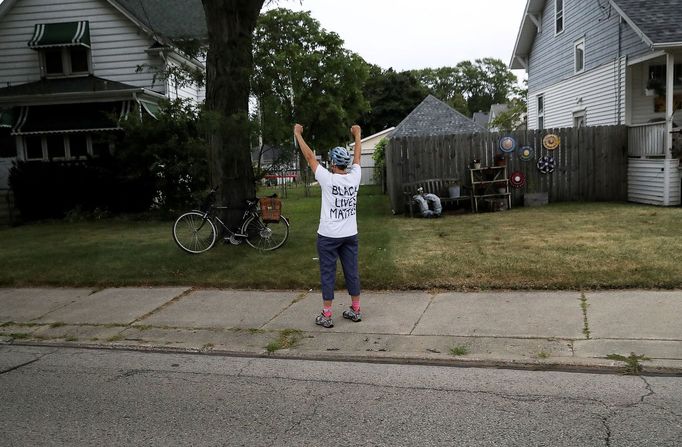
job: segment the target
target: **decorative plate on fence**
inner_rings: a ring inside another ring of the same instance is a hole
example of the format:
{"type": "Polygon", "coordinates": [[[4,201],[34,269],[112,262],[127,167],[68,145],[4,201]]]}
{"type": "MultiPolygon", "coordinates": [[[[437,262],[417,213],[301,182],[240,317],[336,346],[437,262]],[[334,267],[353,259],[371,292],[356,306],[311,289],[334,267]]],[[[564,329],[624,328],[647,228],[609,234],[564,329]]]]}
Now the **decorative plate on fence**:
{"type": "Polygon", "coordinates": [[[524,146],[520,148],[519,155],[519,159],[523,161],[529,161],[533,159],[534,157],[534,152],[532,147],[528,146],[524,146]]]}
{"type": "Polygon", "coordinates": [[[522,173],[522,172],[516,171],[510,174],[510,182],[511,186],[515,188],[519,188],[523,187],[526,183],[526,179],[525,174],[522,173]]]}
{"type": "Polygon", "coordinates": [[[543,139],[543,146],[548,150],[554,150],[558,148],[560,144],[560,137],[554,134],[547,134],[543,139]]]}
{"type": "Polygon", "coordinates": [[[513,152],[517,145],[517,144],[514,138],[509,136],[506,136],[501,138],[499,142],[499,146],[500,150],[506,153],[510,153],[513,152]]]}
{"type": "Polygon", "coordinates": [[[540,173],[544,174],[548,174],[554,172],[555,168],[555,161],[554,157],[546,155],[539,159],[537,163],[537,167],[540,173]]]}

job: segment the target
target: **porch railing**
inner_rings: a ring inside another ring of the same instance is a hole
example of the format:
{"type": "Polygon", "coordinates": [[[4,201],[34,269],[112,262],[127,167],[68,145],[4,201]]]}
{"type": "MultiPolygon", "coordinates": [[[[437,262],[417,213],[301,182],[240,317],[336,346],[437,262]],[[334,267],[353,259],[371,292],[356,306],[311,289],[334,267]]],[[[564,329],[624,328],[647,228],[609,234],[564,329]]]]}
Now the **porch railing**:
{"type": "Polygon", "coordinates": [[[628,155],[632,157],[661,156],[665,156],[666,132],[666,122],[651,123],[636,125],[631,125],[628,130],[628,155]]]}

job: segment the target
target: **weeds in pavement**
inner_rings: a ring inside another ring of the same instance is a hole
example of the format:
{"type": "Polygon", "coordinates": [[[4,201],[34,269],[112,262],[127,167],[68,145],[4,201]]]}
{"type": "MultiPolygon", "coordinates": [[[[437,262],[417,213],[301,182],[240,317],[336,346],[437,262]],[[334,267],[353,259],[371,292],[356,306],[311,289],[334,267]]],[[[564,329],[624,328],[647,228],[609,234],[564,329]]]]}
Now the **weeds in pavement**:
{"type": "Polygon", "coordinates": [[[469,354],[469,348],[463,345],[457,345],[449,349],[449,351],[450,355],[455,356],[461,356],[469,354]]]}
{"type": "Polygon", "coordinates": [[[288,349],[296,346],[300,341],[302,337],[302,333],[300,330],[292,329],[285,329],[280,332],[278,339],[270,343],[266,347],[267,353],[272,353],[278,350],[284,349],[288,349]]]}
{"type": "Polygon", "coordinates": [[[637,355],[633,352],[631,352],[630,356],[626,357],[622,355],[616,354],[609,354],[606,358],[610,360],[620,361],[625,363],[624,372],[627,375],[637,375],[641,373],[643,368],[640,362],[645,361],[650,361],[651,359],[643,355],[637,355]]]}

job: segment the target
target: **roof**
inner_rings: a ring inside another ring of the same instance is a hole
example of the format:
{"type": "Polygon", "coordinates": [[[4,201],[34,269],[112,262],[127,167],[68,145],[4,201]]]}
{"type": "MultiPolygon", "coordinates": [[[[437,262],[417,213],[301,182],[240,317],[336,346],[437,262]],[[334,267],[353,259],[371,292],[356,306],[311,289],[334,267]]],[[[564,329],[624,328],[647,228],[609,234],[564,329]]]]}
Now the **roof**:
{"type": "MultiPolygon", "coordinates": [[[[682,0],[609,0],[610,5],[630,26],[640,37],[643,41],[654,48],[682,47],[682,27],[678,24],[682,23],[682,0]]],[[[511,69],[521,69],[526,68],[526,61],[532,49],[533,43],[537,33],[537,24],[541,18],[546,0],[528,0],[525,8],[511,60],[509,65],[511,69]]]]}
{"type": "MultiPolygon", "coordinates": [[[[109,3],[126,14],[133,21],[139,26],[159,36],[173,40],[192,39],[205,39],[208,35],[202,0],[108,0],[109,3]]],[[[4,16],[19,0],[5,0],[0,3],[0,18],[4,16]]]]}
{"type": "Polygon", "coordinates": [[[635,31],[639,33],[645,42],[655,47],[677,47],[682,46],[682,11],[682,0],[611,0],[610,2],[614,7],[635,31]]]}
{"type": "MultiPolygon", "coordinates": [[[[384,138],[388,138],[392,137],[392,133],[391,132],[396,128],[394,127],[390,127],[374,134],[373,134],[361,139],[361,143],[371,140],[378,137],[383,136],[384,138]]],[[[349,144],[349,147],[354,147],[355,143],[354,142],[349,144]]]]}
{"type": "Polygon", "coordinates": [[[489,121],[489,114],[482,112],[475,112],[473,115],[472,119],[477,123],[482,126],[486,127],[489,121]]]}
{"type": "Polygon", "coordinates": [[[110,0],[113,4],[118,4],[136,19],[155,33],[170,39],[205,39],[208,35],[202,0],[110,0]]]}
{"type": "Polygon", "coordinates": [[[486,132],[485,128],[466,117],[442,101],[429,94],[393,131],[392,138],[423,136],[446,135],[465,133],[486,132]]]}

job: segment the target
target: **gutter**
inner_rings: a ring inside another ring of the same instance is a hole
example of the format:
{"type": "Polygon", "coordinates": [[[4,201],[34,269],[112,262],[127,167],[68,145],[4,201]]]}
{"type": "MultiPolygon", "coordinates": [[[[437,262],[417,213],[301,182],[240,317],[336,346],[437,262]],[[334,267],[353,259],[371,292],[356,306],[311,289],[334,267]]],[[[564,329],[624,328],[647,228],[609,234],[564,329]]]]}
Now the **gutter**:
{"type": "Polygon", "coordinates": [[[165,95],[149,90],[142,88],[137,89],[132,89],[109,91],[56,93],[46,95],[44,94],[20,95],[0,98],[0,104],[27,105],[60,104],[66,103],[89,102],[101,102],[107,99],[117,100],[130,98],[135,99],[137,94],[146,95],[159,99],[166,99],[165,95]]]}
{"type": "Polygon", "coordinates": [[[682,42],[671,42],[667,43],[657,43],[652,45],[653,49],[667,49],[678,48],[682,47],[682,42]]]}

